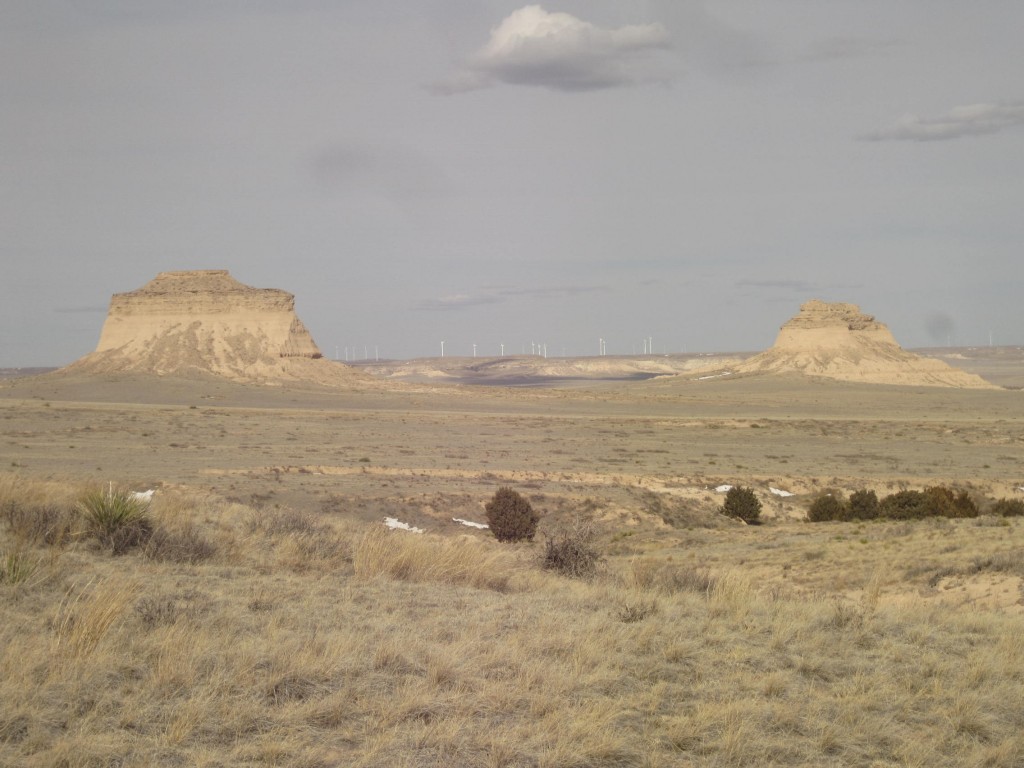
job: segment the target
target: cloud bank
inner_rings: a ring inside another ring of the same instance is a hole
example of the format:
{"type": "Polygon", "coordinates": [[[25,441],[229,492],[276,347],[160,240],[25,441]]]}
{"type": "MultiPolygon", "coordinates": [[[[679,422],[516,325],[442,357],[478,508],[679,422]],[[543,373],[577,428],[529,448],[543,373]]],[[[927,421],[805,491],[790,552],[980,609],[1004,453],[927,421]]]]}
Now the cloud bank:
{"type": "Polygon", "coordinates": [[[449,93],[479,89],[503,83],[539,87],[563,91],[583,91],[620,87],[668,80],[668,70],[662,57],[670,46],[669,32],[661,23],[625,26],[615,29],[605,29],[566,13],[549,13],[538,5],[528,5],[512,13],[493,29],[489,40],[462,68],[456,76],[437,89],[449,93]]]}
{"type": "Polygon", "coordinates": [[[978,135],[992,134],[1024,125],[1024,103],[980,103],[955,107],[945,116],[930,118],[921,118],[911,114],[905,115],[891,128],[865,135],[860,138],[867,141],[909,141],[920,142],[949,140],[978,135]]]}

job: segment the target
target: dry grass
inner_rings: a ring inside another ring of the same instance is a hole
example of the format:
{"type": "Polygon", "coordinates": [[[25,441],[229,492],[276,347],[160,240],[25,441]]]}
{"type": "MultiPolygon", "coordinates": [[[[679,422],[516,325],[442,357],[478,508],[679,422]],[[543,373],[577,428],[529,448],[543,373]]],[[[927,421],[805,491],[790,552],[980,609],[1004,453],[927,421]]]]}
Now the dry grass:
{"type": "Polygon", "coordinates": [[[1017,613],[946,605],[928,590],[933,565],[1008,575],[1024,538],[1024,520],[997,527],[974,522],[764,527],[754,530],[693,531],[670,547],[652,541],[644,552],[608,559],[605,570],[587,582],[539,570],[540,544],[507,546],[478,535],[445,538],[387,530],[378,524],[344,524],[328,517],[169,495],[152,509],[158,530],[189,531],[213,547],[203,559],[155,558],[138,549],[117,559],[72,538],[53,559],[45,542],[18,545],[9,525],[0,524],[0,550],[15,546],[41,562],[48,578],[0,584],[0,765],[25,766],[464,766],[511,767],[746,765],[1017,766],[1024,760],[1024,641],[1017,613]],[[902,565],[914,560],[924,569],[909,576],[902,565]]]}

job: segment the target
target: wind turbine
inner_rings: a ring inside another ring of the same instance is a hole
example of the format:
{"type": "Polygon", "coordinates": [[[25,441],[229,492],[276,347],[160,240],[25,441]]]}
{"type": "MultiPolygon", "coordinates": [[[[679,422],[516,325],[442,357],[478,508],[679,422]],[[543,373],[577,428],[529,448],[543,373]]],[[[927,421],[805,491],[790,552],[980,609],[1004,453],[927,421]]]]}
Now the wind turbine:
{"type": "Polygon", "coordinates": [[[501,357],[504,357],[504,346],[505,346],[502,342],[500,345],[500,351],[501,357]]]}
{"type": "Polygon", "coordinates": [[[473,352],[473,356],[474,358],[478,355],[476,355],[477,349],[477,344],[473,343],[475,344],[472,344],[473,352]]]}
{"type": "Polygon", "coordinates": [[[445,342],[443,339],[441,342],[441,356],[443,359],[444,355],[444,346],[445,342]]]}

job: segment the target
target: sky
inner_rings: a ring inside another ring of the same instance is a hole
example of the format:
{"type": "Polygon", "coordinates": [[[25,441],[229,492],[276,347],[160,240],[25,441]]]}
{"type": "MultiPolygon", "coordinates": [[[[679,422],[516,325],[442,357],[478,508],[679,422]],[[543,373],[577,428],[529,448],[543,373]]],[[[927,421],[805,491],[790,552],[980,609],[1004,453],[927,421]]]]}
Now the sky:
{"type": "Polygon", "coordinates": [[[1024,56],[1021,52],[1024,6],[1019,0],[551,0],[541,5],[496,0],[5,0],[0,6],[0,367],[64,365],[95,349],[111,294],[137,289],[164,270],[227,269],[243,284],[295,293],[297,312],[327,357],[411,358],[446,355],[521,353],[544,343],[549,356],[609,354],[655,353],[753,351],[770,347],[780,326],[809,299],[852,302],[887,324],[903,347],[1024,344],[1024,56]]]}

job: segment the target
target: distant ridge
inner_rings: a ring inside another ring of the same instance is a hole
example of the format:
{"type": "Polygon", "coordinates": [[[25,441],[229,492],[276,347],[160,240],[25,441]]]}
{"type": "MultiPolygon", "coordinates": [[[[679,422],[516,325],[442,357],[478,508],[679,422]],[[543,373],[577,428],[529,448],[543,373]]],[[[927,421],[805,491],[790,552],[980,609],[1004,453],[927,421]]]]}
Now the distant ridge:
{"type": "Polygon", "coordinates": [[[225,270],[163,272],[135,291],[113,295],[96,350],[62,370],[85,373],[131,372],[181,376],[214,375],[238,381],[274,382],[302,380],[329,385],[369,380],[367,376],[339,363],[323,360],[319,349],[294,310],[294,295],[279,289],[257,289],[238,282],[225,270]]]}
{"type": "Polygon", "coordinates": [[[861,312],[858,305],[811,300],[802,305],[799,313],[782,326],[773,347],[738,364],[730,369],[733,373],[761,374],[794,372],[812,376],[867,383],[985,389],[999,388],[980,377],[952,367],[944,362],[909,352],[900,347],[886,325],[861,312]]]}

